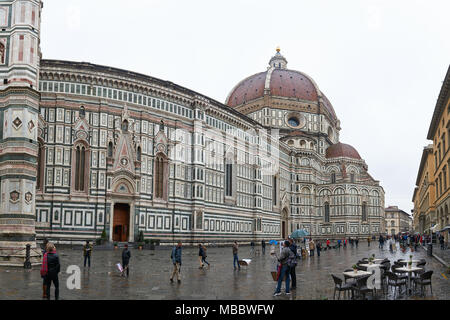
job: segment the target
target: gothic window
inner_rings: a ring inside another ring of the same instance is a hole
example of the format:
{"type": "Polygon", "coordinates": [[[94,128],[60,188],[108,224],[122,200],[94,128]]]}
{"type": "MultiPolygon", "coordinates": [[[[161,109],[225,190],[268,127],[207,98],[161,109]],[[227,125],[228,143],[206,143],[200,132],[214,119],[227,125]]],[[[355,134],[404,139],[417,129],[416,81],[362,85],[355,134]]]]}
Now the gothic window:
{"type": "Polygon", "coordinates": [[[108,147],[108,157],[111,157],[109,158],[113,157],[113,143],[111,142],[109,142],[108,147]]]}
{"type": "Polygon", "coordinates": [[[362,206],[362,221],[367,221],[367,207],[366,203],[363,203],[362,206]]]}
{"type": "Polygon", "coordinates": [[[3,64],[5,63],[5,47],[3,43],[0,43],[0,63],[3,64]]]}
{"type": "Polygon", "coordinates": [[[155,163],[155,185],[154,189],[155,193],[155,198],[162,199],[166,198],[165,197],[165,191],[164,193],[166,180],[165,178],[167,170],[167,165],[165,157],[160,154],[156,156],[155,163]]]}
{"type": "Polygon", "coordinates": [[[139,161],[140,163],[141,159],[141,147],[138,147],[137,150],[137,161],[139,161]]]}
{"type": "Polygon", "coordinates": [[[232,181],[233,183],[232,174],[232,163],[226,163],[226,168],[225,166],[226,173],[226,177],[225,182],[226,180],[226,196],[232,196],[232,181]]]}
{"type": "Polygon", "coordinates": [[[87,158],[87,154],[85,146],[81,145],[76,146],[75,154],[75,190],[78,191],[85,191],[85,171],[86,165],[88,162],[86,158],[87,158]]]}
{"type": "Polygon", "coordinates": [[[330,222],[330,209],[329,204],[327,201],[325,204],[325,220],[323,221],[327,222],[330,222]]]}
{"type": "Polygon", "coordinates": [[[350,179],[351,183],[355,183],[355,174],[354,173],[350,173],[350,179]]]}
{"type": "Polygon", "coordinates": [[[37,189],[42,189],[43,181],[44,170],[45,162],[45,152],[44,145],[42,141],[39,141],[38,155],[38,159],[37,178],[37,186],[36,184],[37,189]]]}
{"type": "Polygon", "coordinates": [[[85,118],[85,110],[84,106],[81,106],[79,111],[79,115],[81,119],[85,118]]]}
{"type": "Polygon", "coordinates": [[[337,173],[333,172],[331,174],[331,183],[334,183],[332,184],[336,183],[336,174],[337,173]]]}
{"type": "Polygon", "coordinates": [[[128,121],[126,120],[125,119],[122,123],[122,130],[123,132],[127,132],[128,130],[128,121]]]}
{"type": "Polygon", "coordinates": [[[273,178],[273,185],[272,189],[273,193],[273,205],[276,206],[277,204],[277,179],[275,175],[273,178]]]}

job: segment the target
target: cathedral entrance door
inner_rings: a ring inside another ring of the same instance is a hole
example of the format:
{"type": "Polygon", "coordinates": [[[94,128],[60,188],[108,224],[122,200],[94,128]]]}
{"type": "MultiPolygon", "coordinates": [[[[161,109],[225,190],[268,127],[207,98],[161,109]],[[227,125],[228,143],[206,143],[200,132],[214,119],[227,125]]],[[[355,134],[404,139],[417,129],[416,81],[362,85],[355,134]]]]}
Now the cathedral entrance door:
{"type": "Polygon", "coordinates": [[[128,241],[129,233],[130,210],[130,206],[128,204],[118,203],[114,205],[113,229],[113,241],[122,242],[128,241]]]}

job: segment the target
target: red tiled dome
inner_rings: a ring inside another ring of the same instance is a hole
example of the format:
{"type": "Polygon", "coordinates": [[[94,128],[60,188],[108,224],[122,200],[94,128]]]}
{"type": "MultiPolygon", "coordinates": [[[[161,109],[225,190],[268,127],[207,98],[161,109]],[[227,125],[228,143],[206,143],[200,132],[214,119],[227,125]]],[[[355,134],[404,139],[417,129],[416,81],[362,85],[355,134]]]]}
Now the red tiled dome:
{"type": "Polygon", "coordinates": [[[350,145],[342,143],[339,142],[327,148],[326,153],[326,158],[331,158],[346,157],[361,160],[361,158],[359,154],[355,148],[350,145]]]}
{"type": "Polygon", "coordinates": [[[234,108],[257,99],[261,99],[266,94],[276,97],[291,98],[297,100],[309,101],[316,104],[319,102],[319,97],[322,97],[321,107],[326,110],[330,117],[335,121],[337,118],[334,109],[330,102],[322,92],[317,87],[313,80],[302,72],[286,69],[287,60],[277,50],[277,54],[269,62],[270,67],[268,71],[255,74],[243,80],[236,85],[230,93],[225,102],[227,105],[234,108]]]}

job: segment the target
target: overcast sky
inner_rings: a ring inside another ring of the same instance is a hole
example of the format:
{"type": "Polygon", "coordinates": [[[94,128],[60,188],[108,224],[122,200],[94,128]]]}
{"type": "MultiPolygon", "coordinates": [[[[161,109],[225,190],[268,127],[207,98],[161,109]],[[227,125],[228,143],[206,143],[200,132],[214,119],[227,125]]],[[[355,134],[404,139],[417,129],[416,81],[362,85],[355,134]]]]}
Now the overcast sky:
{"type": "Polygon", "coordinates": [[[450,62],[449,20],[450,1],[446,0],[389,0],[349,1],[321,0],[271,1],[255,0],[249,1],[121,0],[45,0],[42,16],[41,47],[44,58],[90,62],[134,71],[171,81],[222,102],[236,83],[249,75],[266,70],[270,58],[278,45],[288,61],[288,68],[304,72],[312,77],[331,102],[341,123],[341,142],[353,145],[368,164],[370,174],[381,183],[386,193],[385,204],[398,206],[409,214],[413,206],[411,201],[423,147],[429,143],[426,138],[431,118],[442,83],[450,62]]]}

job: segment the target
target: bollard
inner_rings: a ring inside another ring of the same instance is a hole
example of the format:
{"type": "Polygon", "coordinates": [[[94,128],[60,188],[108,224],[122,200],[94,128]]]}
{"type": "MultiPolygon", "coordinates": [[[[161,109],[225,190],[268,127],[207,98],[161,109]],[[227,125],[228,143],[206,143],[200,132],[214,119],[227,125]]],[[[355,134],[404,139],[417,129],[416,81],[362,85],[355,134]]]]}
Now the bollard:
{"type": "Polygon", "coordinates": [[[28,244],[26,246],[26,253],[24,265],[24,269],[31,269],[32,267],[30,260],[30,250],[31,246],[32,245],[28,244]]]}

